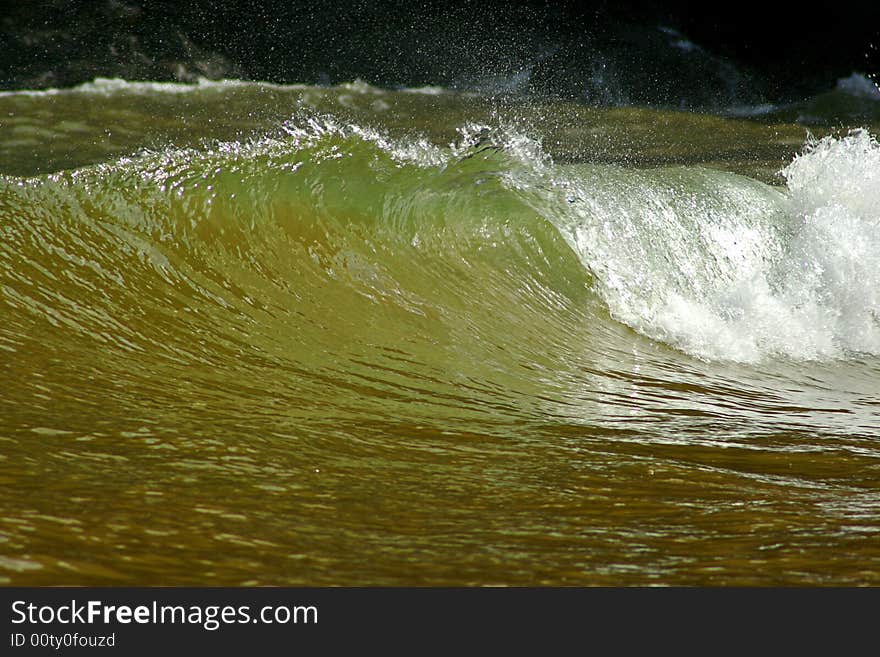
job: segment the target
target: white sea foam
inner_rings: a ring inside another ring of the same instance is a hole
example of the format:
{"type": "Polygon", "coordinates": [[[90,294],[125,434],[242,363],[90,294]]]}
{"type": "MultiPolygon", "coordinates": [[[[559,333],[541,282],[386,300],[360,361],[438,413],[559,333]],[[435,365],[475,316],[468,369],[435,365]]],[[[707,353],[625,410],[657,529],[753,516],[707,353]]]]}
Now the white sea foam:
{"type": "MultiPolygon", "coordinates": [[[[211,80],[202,77],[193,82],[170,82],[125,80],[121,78],[98,78],[72,87],[32,90],[28,89],[5,91],[0,91],[0,96],[49,96],[62,94],[79,94],[102,95],[127,94],[149,95],[158,94],[184,94],[209,90],[224,90],[245,87],[258,87],[283,91],[297,91],[324,88],[306,84],[279,84],[263,81],[232,79],[211,80]]],[[[371,85],[359,78],[353,81],[342,83],[335,88],[340,91],[362,95],[381,95],[389,93],[387,89],[371,85]]],[[[402,93],[428,95],[439,95],[451,92],[443,87],[433,86],[405,88],[394,90],[402,93]]]]}
{"type": "Polygon", "coordinates": [[[233,79],[213,80],[202,78],[192,83],[142,81],[131,81],[120,78],[103,78],[99,77],[89,82],[67,88],[51,88],[39,90],[17,90],[0,92],[0,96],[24,95],[29,96],[47,96],[65,94],[111,95],[120,93],[139,94],[182,94],[203,91],[207,89],[225,89],[248,86],[263,86],[282,89],[303,89],[306,85],[276,85],[271,83],[246,81],[233,79]]]}
{"type": "Polygon", "coordinates": [[[814,361],[845,358],[857,353],[880,354],[880,145],[864,130],[839,139],[828,138],[812,143],[783,171],[788,190],[778,190],[732,174],[691,169],[639,172],[603,168],[581,169],[555,183],[565,189],[568,205],[559,221],[561,230],[596,279],[597,287],[615,317],[643,333],[702,358],[753,362],[772,356],[814,361]]]}

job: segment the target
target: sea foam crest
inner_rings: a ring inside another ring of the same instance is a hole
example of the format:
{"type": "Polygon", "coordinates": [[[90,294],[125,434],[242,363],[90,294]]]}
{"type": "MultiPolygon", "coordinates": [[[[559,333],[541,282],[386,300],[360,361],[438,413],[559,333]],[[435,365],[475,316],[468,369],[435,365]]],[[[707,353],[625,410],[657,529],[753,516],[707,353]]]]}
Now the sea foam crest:
{"type": "Polygon", "coordinates": [[[753,361],[769,356],[784,356],[797,359],[818,360],[844,358],[854,353],[880,354],[880,144],[863,129],[840,139],[830,137],[811,143],[783,172],[788,188],[787,224],[780,229],[780,243],[753,244],[753,252],[760,255],[759,266],[740,271],[725,290],[716,290],[705,298],[670,295],[666,309],[657,316],[661,329],[682,347],[703,357],[753,361]]]}
{"type": "Polygon", "coordinates": [[[733,174],[694,169],[643,171],[588,170],[566,183],[569,204],[559,220],[558,227],[596,279],[596,289],[606,301],[613,316],[641,332],[701,358],[755,362],[771,356],[813,361],[847,358],[857,354],[880,354],[880,143],[864,131],[813,142],[782,172],[788,185],[781,191],[733,174]]]}
{"type": "Polygon", "coordinates": [[[866,130],[858,130],[840,139],[828,137],[810,144],[804,154],[793,161],[784,171],[790,193],[796,229],[788,250],[791,269],[788,286],[797,301],[806,306],[815,305],[822,322],[814,329],[824,334],[835,349],[880,354],[880,145],[866,130]]]}

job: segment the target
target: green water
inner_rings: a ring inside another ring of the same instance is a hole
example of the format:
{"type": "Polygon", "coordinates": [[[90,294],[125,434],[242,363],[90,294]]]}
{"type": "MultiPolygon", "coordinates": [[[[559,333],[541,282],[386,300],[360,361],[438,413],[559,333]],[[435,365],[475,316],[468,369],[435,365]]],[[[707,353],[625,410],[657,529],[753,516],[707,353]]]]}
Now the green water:
{"type": "Polygon", "coordinates": [[[7,584],[325,585],[880,584],[880,296],[877,127],[869,121],[816,127],[779,114],[752,120],[634,108],[598,109],[563,103],[514,102],[430,89],[385,91],[358,84],[327,88],[232,83],[195,88],[101,82],[72,92],[0,95],[0,441],[0,582],[7,584]],[[808,133],[833,136],[801,155],[808,133]]]}

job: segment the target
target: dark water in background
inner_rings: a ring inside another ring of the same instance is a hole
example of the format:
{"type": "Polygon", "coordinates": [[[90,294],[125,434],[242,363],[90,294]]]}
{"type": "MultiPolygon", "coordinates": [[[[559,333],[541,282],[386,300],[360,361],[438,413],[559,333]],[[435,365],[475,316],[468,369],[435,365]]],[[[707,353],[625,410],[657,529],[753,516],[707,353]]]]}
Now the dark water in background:
{"type": "Polygon", "coordinates": [[[880,152],[876,100],[869,80],[855,75],[824,96],[781,106],[737,106],[714,115],[632,107],[601,109],[556,100],[510,100],[433,88],[387,91],[361,83],[330,87],[206,82],[193,86],[100,80],[75,90],[0,94],[0,581],[9,584],[877,584],[880,579],[880,321],[880,152]],[[807,126],[826,139],[806,147],[807,126]]]}
{"type": "Polygon", "coordinates": [[[46,0],[27,2],[0,1],[0,89],[69,87],[98,77],[193,82],[199,77],[260,80],[282,83],[338,84],[360,79],[384,88],[440,85],[449,88],[561,97],[596,104],[629,104],[718,109],[737,103],[786,103],[821,94],[853,71],[880,72],[880,4],[847,0],[825,8],[806,7],[802,2],[743,0],[733,3],[695,3],[682,0],[555,0],[423,0],[417,3],[402,0],[227,0],[223,2],[154,0],[46,0]]]}

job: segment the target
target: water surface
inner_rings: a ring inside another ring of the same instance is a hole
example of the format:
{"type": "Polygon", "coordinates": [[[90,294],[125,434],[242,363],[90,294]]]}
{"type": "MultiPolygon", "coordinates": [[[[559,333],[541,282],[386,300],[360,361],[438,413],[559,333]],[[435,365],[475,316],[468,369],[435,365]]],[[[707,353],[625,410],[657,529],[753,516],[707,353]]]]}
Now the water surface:
{"type": "Polygon", "coordinates": [[[879,584],[880,578],[880,148],[870,113],[845,123],[815,120],[827,98],[799,107],[746,109],[723,116],[634,108],[598,109],[565,102],[507,100],[431,88],[388,91],[357,83],[338,87],[278,86],[233,81],[192,86],[100,80],[73,90],[0,93],[0,576],[2,584],[289,585],[879,584]]]}

